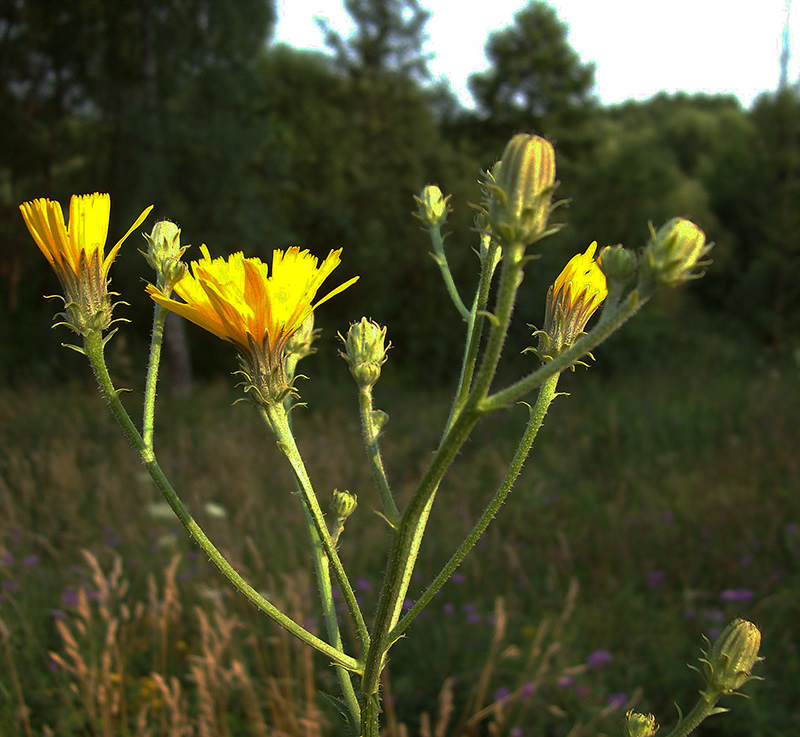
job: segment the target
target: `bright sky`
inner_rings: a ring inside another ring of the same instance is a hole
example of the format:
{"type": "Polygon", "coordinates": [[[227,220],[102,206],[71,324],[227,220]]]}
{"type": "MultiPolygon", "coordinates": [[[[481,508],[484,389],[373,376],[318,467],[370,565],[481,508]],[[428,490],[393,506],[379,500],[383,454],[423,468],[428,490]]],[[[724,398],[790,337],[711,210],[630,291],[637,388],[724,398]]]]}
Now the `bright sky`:
{"type": "MultiPolygon", "coordinates": [[[[596,93],[602,103],[609,104],[629,99],[647,99],[660,90],[735,94],[746,107],[762,91],[776,89],[779,77],[779,57],[787,0],[549,0],[561,20],[569,24],[569,41],[583,61],[596,63],[596,93]]],[[[471,73],[487,68],[483,49],[488,33],[511,24],[514,13],[528,4],[528,0],[422,0],[422,5],[433,12],[426,28],[430,37],[425,49],[436,54],[429,65],[434,75],[445,77],[465,104],[472,104],[466,81],[471,73]]],[[[321,35],[313,16],[324,16],[336,30],[346,35],[352,27],[341,0],[278,0],[279,19],[274,39],[299,47],[325,50],[321,35]]],[[[795,82],[800,74],[800,48],[789,63],[789,82],[795,82]]],[[[793,38],[800,38],[800,6],[792,14],[793,38]]]]}

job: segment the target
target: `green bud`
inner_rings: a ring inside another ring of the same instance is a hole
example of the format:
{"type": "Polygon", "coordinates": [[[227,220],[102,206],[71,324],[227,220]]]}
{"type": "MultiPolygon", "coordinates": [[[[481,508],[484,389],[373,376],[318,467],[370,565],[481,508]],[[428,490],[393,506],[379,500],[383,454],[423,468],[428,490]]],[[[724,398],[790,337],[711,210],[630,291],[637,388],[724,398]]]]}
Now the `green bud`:
{"type": "Polygon", "coordinates": [[[525,134],[517,134],[508,142],[501,159],[492,170],[491,200],[489,214],[494,235],[501,244],[521,244],[526,246],[542,237],[545,232],[549,216],[552,210],[551,201],[555,186],[555,153],[551,144],[541,137],[525,134]]]}
{"type": "Polygon", "coordinates": [[[188,268],[180,259],[188,246],[180,247],[180,229],[176,224],[163,219],[155,224],[151,234],[143,234],[148,247],[146,253],[142,252],[147,262],[157,272],[159,287],[164,291],[170,292],[175,284],[183,278],[188,268]]]}
{"type": "Polygon", "coordinates": [[[643,714],[631,711],[626,714],[624,729],[624,737],[652,737],[657,731],[659,727],[655,720],[655,717],[651,714],[643,714]]]}
{"type": "Polygon", "coordinates": [[[692,271],[696,265],[705,265],[701,260],[711,249],[712,245],[707,243],[704,232],[691,221],[681,218],[674,218],[661,227],[657,232],[651,228],[651,240],[645,250],[645,267],[654,281],[659,285],[674,286],[690,279],[699,278],[700,273],[692,271]]]}
{"type": "Polygon", "coordinates": [[[710,690],[723,693],[732,693],[740,688],[752,678],[751,673],[753,666],[760,660],[758,656],[761,640],[761,634],[757,627],[750,622],[737,618],[728,625],[714,643],[705,658],[701,658],[701,672],[705,679],[710,690]]]}
{"type": "Polygon", "coordinates": [[[597,260],[599,266],[609,282],[623,286],[629,282],[635,274],[638,266],[636,254],[620,245],[605,247],[601,252],[597,260]]]}
{"type": "Polygon", "coordinates": [[[313,353],[314,353],[313,342],[316,338],[319,332],[314,330],[314,314],[312,311],[306,318],[298,329],[288,340],[286,344],[286,354],[296,356],[296,360],[299,360],[313,353]]]}
{"type": "Polygon", "coordinates": [[[347,490],[341,491],[337,489],[333,493],[331,504],[331,511],[337,519],[343,520],[348,518],[355,510],[357,506],[357,496],[347,490]]]}
{"type": "Polygon", "coordinates": [[[419,197],[415,196],[418,206],[418,217],[431,227],[437,227],[445,223],[449,210],[448,202],[451,196],[444,197],[438,186],[434,185],[426,185],[419,197]]]}
{"type": "Polygon", "coordinates": [[[386,330],[373,321],[363,316],[360,322],[352,324],[344,341],[346,350],[341,354],[348,364],[352,374],[361,388],[371,388],[378,380],[381,373],[381,368],[387,359],[386,352],[391,346],[385,344],[386,330]]]}

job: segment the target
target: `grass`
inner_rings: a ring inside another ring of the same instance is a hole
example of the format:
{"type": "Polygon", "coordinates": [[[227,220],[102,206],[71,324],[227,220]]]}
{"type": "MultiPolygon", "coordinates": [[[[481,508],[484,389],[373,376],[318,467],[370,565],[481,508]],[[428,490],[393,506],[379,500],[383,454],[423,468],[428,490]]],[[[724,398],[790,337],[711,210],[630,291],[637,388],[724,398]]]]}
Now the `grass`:
{"type": "MultiPolygon", "coordinates": [[[[654,376],[650,367],[615,376],[582,369],[562,382],[571,397],[558,398],[513,494],[472,555],[395,647],[384,683],[387,735],[618,735],[625,708],[654,712],[666,731],[675,720],[674,701],[688,711],[702,682],[685,664],[697,662],[702,635],[714,636],[735,615],[754,620],[763,631],[763,681],[746,687],[753,699],[729,699],[735,716],[715,716],[700,729],[702,735],[773,737],[800,729],[800,623],[800,497],[797,419],[800,415],[799,377],[794,366],[746,367],[721,351],[718,363],[673,360],[654,376]]],[[[318,692],[336,693],[336,682],[326,664],[234,596],[161,507],[156,493],[89,383],[58,387],[18,387],[0,394],[0,735],[209,735],[330,735],[340,730],[335,711],[318,692]]],[[[319,633],[309,556],[289,471],[256,414],[225,385],[202,386],[191,399],[160,397],[155,444],[166,471],[212,539],[251,581],[319,633]]],[[[294,413],[299,444],[322,499],[339,487],[359,494],[359,508],[345,528],[340,552],[369,618],[374,609],[389,534],[379,517],[360,443],[354,391],[349,385],[313,385],[302,388],[311,407],[294,413]]],[[[518,406],[480,425],[440,491],[411,590],[412,597],[436,574],[489,499],[525,421],[524,409],[518,406]]],[[[384,442],[388,472],[402,507],[435,445],[447,408],[445,393],[378,385],[375,402],[391,416],[384,442]]]]}

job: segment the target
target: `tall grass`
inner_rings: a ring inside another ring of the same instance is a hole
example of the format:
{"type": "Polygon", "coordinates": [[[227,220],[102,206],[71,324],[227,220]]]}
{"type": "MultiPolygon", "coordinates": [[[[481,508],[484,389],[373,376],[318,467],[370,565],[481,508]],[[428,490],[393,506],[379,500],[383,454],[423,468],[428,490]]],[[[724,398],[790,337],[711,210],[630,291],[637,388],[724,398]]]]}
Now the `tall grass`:
{"type": "MultiPolygon", "coordinates": [[[[713,636],[733,615],[752,619],[763,629],[764,681],[747,687],[755,698],[735,704],[735,717],[715,717],[703,726],[704,735],[778,736],[800,730],[800,494],[798,449],[800,398],[796,366],[763,370],[723,361],[708,368],[675,361],[659,376],[604,376],[596,370],[563,382],[572,396],[557,400],[513,495],[473,554],[395,648],[384,682],[387,735],[561,735],[618,734],[626,705],[654,712],[665,726],[675,719],[673,700],[688,707],[701,683],[687,667],[699,654],[702,634],[713,636]]],[[[329,735],[339,730],[338,716],[320,692],[337,693],[328,665],[234,596],[169,516],[91,386],[78,384],[64,387],[21,387],[0,392],[0,735],[230,735],[329,735]]],[[[319,630],[304,529],[288,470],[256,414],[227,387],[209,384],[189,399],[160,397],[155,446],[167,472],[213,540],[249,579],[311,628],[319,630]]],[[[299,442],[321,497],[343,487],[359,493],[359,505],[341,540],[341,554],[368,616],[373,610],[388,540],[362,455],[353,390],[348,385],[302,386],[310,407],[293,413],[299,442]]],[[[519,406],[481,425],[440,491],[411,591],[412,597],[434,576],[488,500],[526,418],[519,406]]],[[[385,434],[385,462],[401,503],[425,465],[447,412],[445,395],[378,386],[377,403],[391,418],[385,434]]]]}

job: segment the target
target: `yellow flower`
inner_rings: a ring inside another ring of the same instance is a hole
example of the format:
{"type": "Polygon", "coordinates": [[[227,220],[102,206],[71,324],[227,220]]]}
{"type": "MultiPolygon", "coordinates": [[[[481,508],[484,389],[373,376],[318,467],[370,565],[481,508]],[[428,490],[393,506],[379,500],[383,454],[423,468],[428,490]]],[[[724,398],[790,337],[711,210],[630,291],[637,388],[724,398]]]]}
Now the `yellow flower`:
{"type": "Polygon", "coordinates": [[[112,307],[108,291],[109,269],[121,245],[131,233],[148,215],[153,206],[145,209],[127,232],[106,255],[105,250],[110,214],[110,195],[95,193],[84,195],[73,195],[70,202],[69,225],[65,225],[62,208],[58,202],[43,198],[20,204],[20,210],[31,235],[57,275],[65,292],[66,318],[65,323],[81,335],[97,330],[102,331],[110,326],[112,307]]]}
{"type": "Polygon", "coordinates": [[[563,347],[571,345],[583,331],[589,319],[607,296],[606,278],[594,259],[597,242],[589,246],[584,254],[578,254],[571,259],[548,291],[544,330],[548,338],[547,345],[543,346],[544,352],[552,356],[556,355],[563,347]]]}
{"type": "Polygon", "coordinates": [[[323,282],[339,264],[341,249],[330,252],[322,264],[308,251],[293,247],[286,251],[274,250],[271,269],[258,258],[245,258],[241,252],[212,260],[206,246],[201,246],[203,257],[191,264],[191,271],[175,285],[174,291],[184,302],[171,299],[151,284],[146,288],[154,301],[235,346],[247,364],[246,370],[250,383],[247,388],[252,389],[262,401],[280,401],[289,389],[283,366],[286,343],[316,307],[353,284],[359,277],[354,277],[314,302],[315,297],[323,282]]]}

